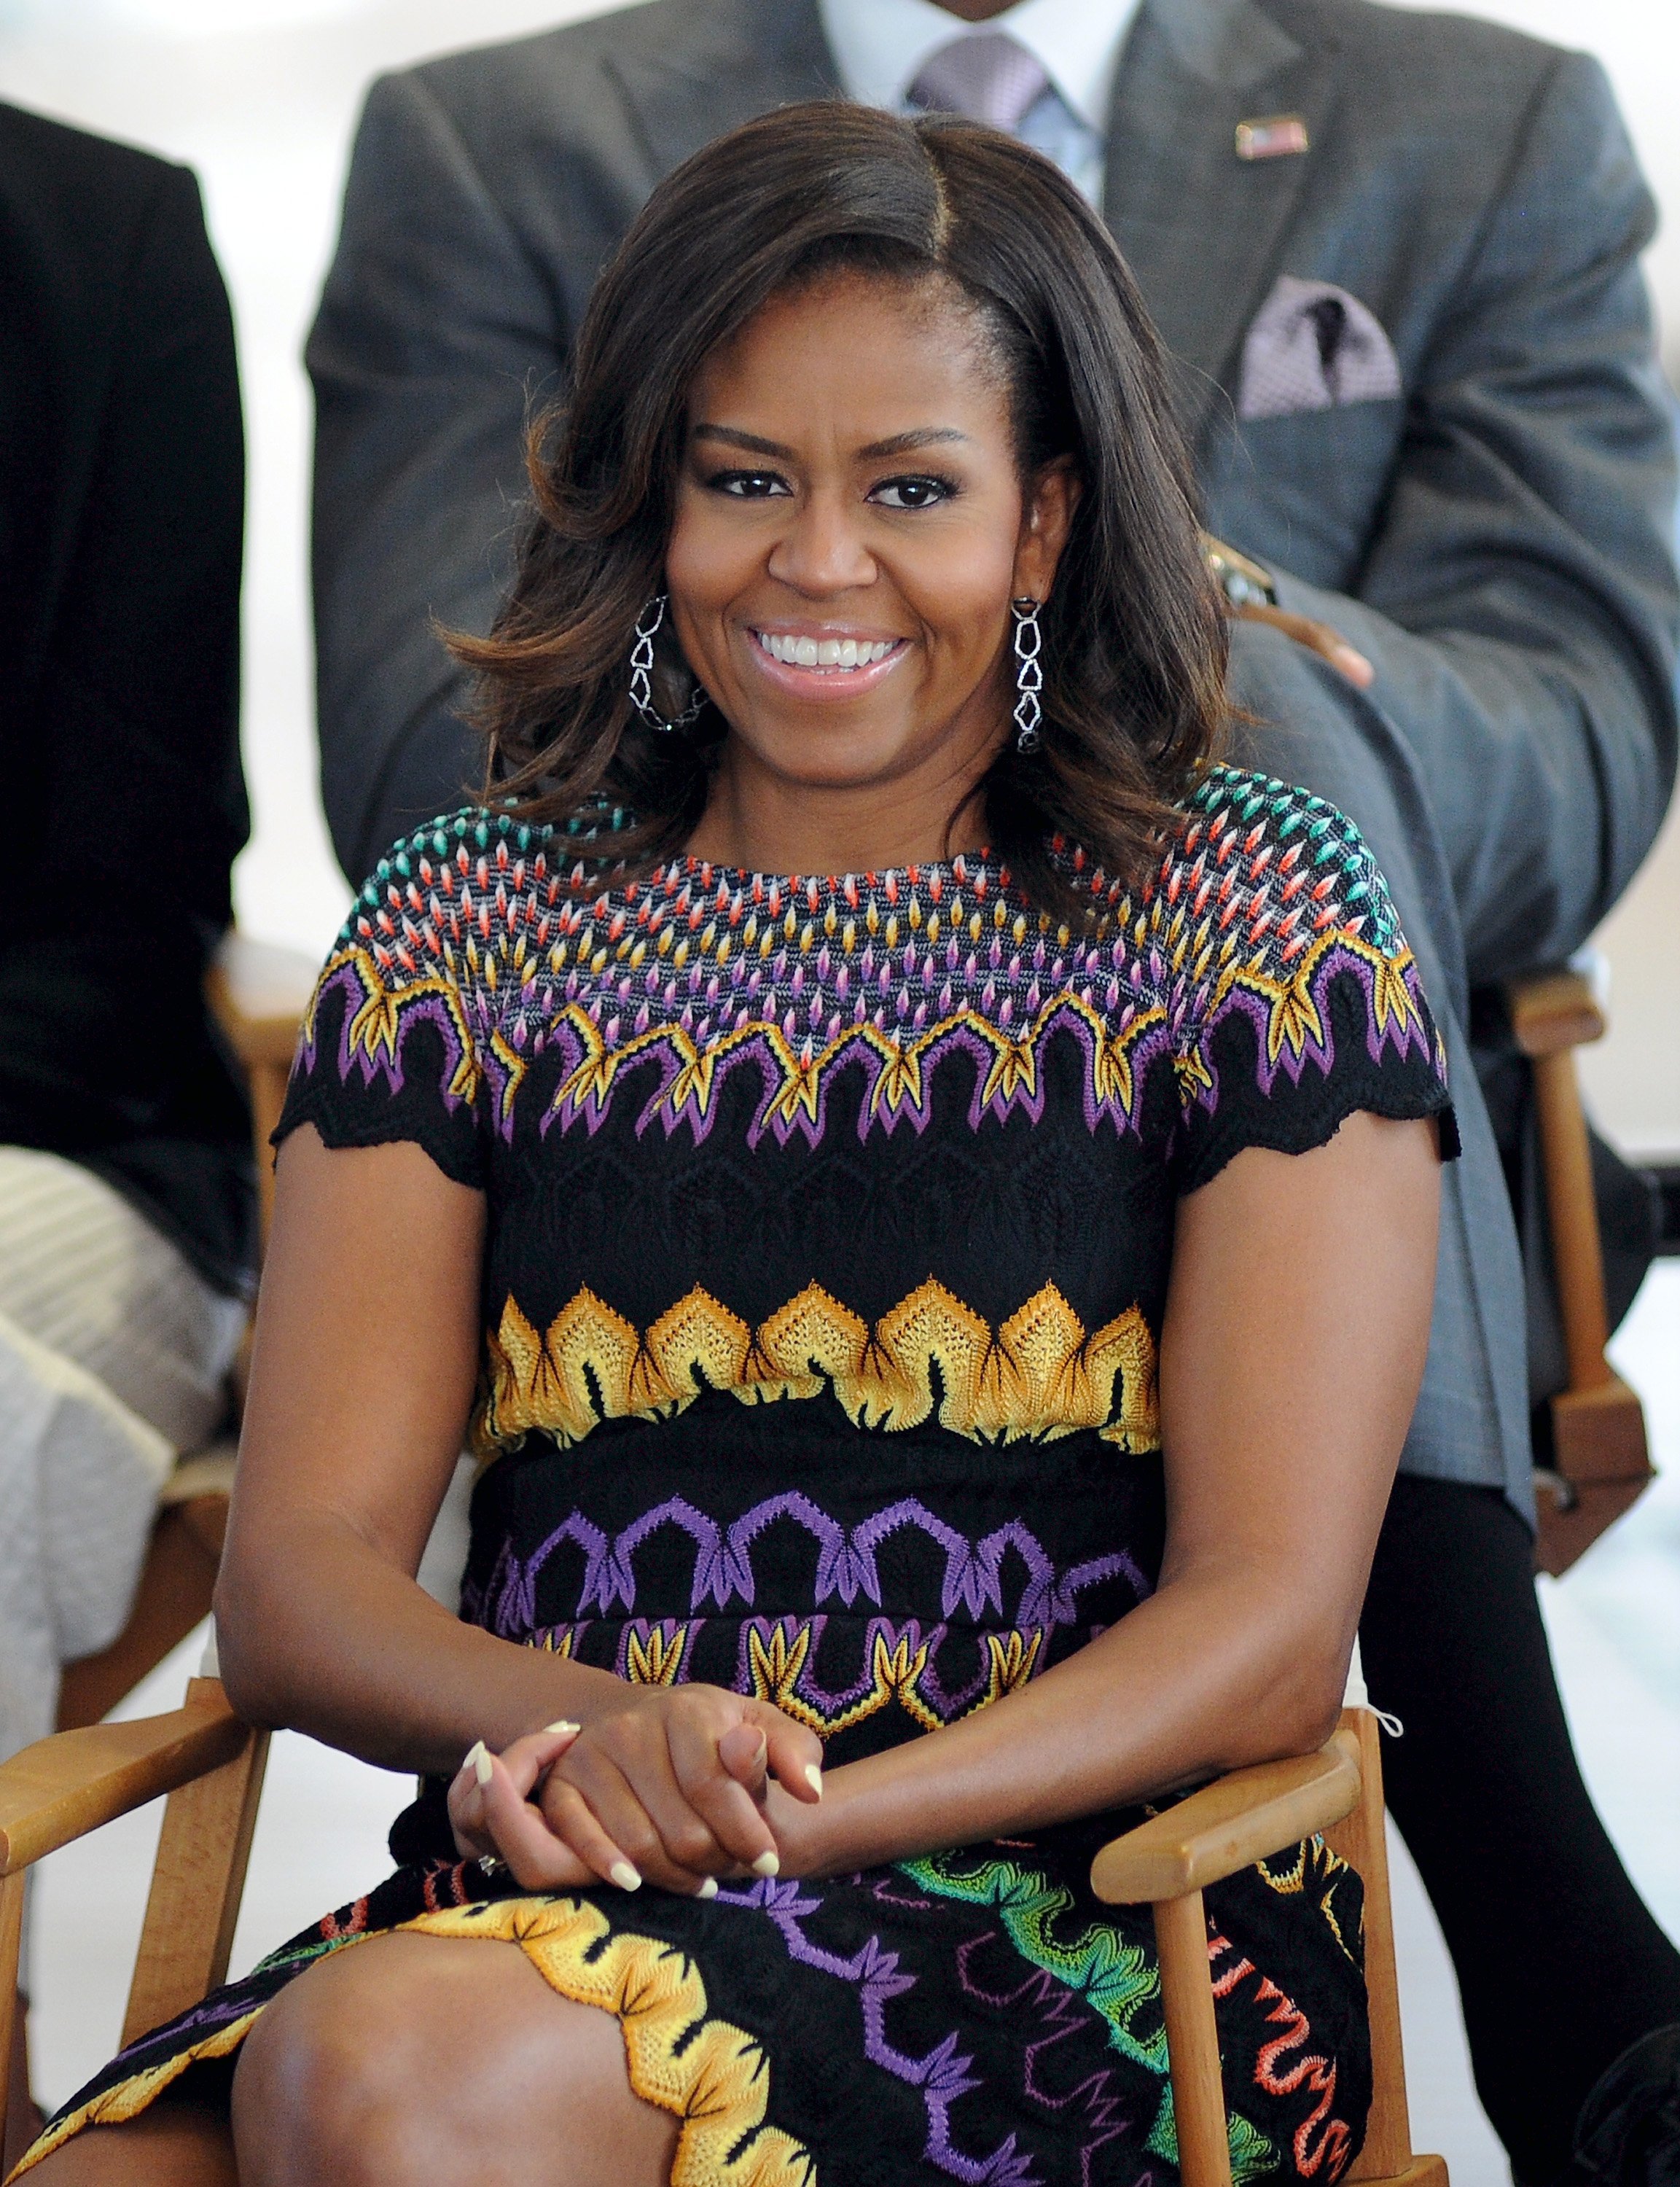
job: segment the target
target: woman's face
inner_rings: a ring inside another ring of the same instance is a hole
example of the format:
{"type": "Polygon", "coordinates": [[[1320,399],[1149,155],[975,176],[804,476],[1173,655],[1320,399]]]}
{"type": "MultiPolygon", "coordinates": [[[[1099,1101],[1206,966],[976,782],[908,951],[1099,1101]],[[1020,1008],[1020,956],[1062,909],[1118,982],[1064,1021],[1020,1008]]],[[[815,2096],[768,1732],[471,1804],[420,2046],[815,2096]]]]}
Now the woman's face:
{"type": "Polygon", "coordinates": [[[1017,473],[1007,389],[977,318],[952,288],[843,273],[768,305],[705,365],[694,386],[666,571],[673,622],[687,660],[732,725],[725,766],[786,792],[885,792],[950,815],[989,763],[1008,729],[1014,696],[1011,599],[1048,597],[1070,517],[1074,488],[1065,463],[1025,486],[1017,473]]]}

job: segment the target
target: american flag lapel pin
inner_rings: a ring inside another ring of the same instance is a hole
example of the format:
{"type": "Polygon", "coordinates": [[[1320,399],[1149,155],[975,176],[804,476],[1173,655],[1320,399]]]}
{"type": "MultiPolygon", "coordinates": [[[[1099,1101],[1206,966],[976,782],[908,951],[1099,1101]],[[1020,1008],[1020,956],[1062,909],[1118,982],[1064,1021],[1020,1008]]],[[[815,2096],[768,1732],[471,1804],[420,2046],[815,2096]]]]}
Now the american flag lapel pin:
{"type": "Polygon", "coordinates": [[[1284,115],[1241,121],[1235,128],[1235,152],[1239,160],[1256,161],[1306,154],[1310,149],[1310,138],[1306,123],[1300,115],[1284,115]]]}

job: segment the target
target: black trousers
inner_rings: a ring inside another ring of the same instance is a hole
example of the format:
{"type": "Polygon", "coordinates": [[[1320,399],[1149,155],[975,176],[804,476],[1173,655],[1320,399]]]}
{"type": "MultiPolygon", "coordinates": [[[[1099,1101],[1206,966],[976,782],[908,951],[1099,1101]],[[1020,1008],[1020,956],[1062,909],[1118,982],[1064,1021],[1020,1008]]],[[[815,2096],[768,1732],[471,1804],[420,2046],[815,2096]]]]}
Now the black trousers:
{"type": "Polygon", "coordinates": [[[1588,1797],[1569,1736],[1534,1588],[1531,1537],[1497,1491],[1401,1476],[1384,1523],[1360,1629],[1365,1675],[1374,1704],[1402,1718],[1405,1735],[1383,1743],[1387,1802],[1430,1896],[1456,1970],[1479,2095],[1509,2156],[1519,2187],[1542,2187],[1570,2162],[1575,2118],[1593,2083],[1625,2049],[1657,2027],[1680,2021],[1680,1957],[1637,1894],[1588,1797]]]}

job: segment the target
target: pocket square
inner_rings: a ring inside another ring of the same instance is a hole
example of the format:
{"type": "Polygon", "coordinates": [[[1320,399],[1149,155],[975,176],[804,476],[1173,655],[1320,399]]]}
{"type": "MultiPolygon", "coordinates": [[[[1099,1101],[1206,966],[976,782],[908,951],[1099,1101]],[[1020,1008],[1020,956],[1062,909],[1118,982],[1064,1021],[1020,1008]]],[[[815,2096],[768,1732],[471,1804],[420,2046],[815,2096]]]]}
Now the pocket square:
{"type": "Polygon", "coordinates": [[[1250,325],[1244,343],[1237,413],[1244,420],[1275,417],[1396,396],[1402,393],[1400,368],[1392,345],[1374,313],[1351,293],[1329,283],[1281,276],[1250,325]]]}

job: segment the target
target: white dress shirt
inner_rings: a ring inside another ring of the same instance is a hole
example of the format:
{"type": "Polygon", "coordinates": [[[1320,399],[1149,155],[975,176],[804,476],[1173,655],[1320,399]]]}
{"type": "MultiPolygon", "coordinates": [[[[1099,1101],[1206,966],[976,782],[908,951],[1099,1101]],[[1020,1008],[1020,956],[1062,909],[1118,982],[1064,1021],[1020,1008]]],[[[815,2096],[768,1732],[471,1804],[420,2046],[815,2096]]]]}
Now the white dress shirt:
{"type": "Polygon", "coordinates": [[[1110,98],[1120,57],[1138,0],[1021,0],[986,22],[968,24],[930,0],[818,0],[822,23],[847,93],[859,102],[896,111],[906,111],[906,92],[924,65],[939,48],[962,37],[1003,31],[1034,54],[1049,78],[1050,87],[1024,115],[1018,134],[1057,162],[1094,205],[1101,202],[1110,98]]]}

